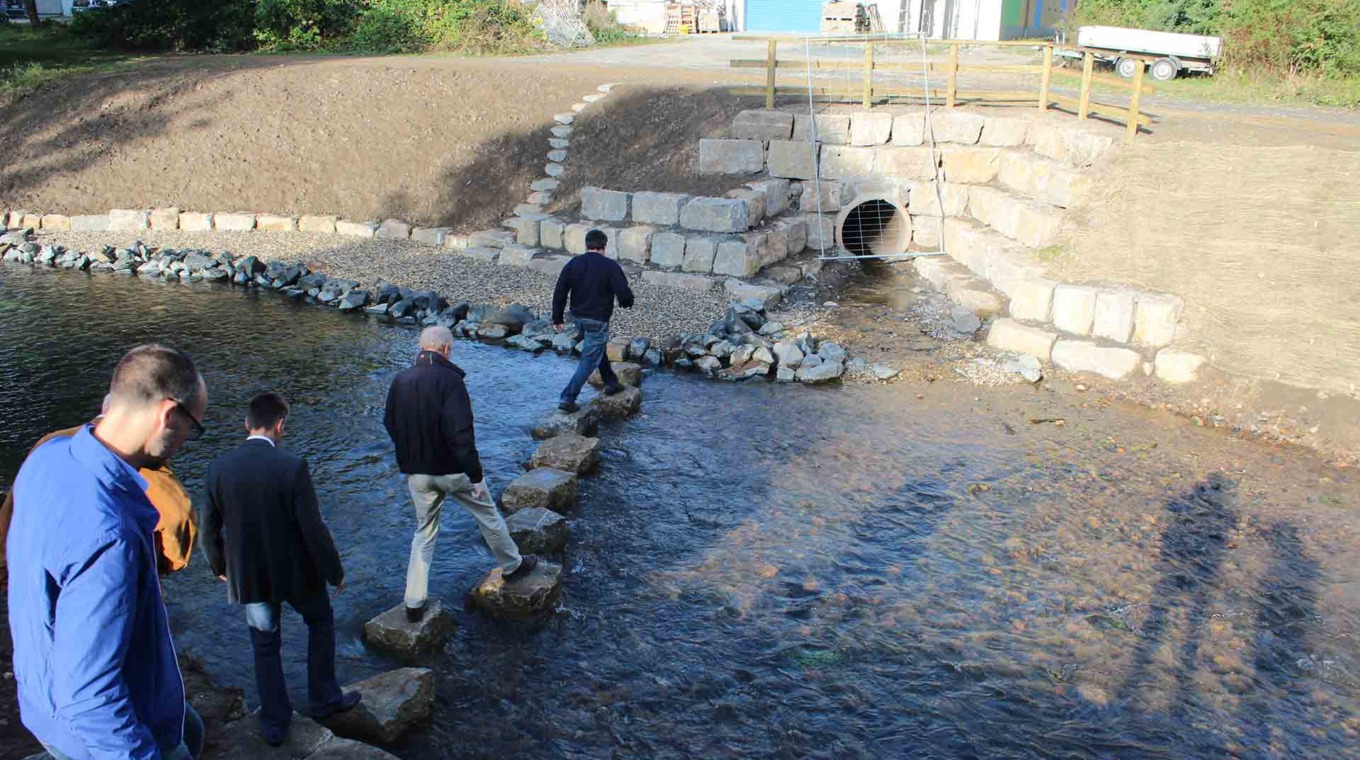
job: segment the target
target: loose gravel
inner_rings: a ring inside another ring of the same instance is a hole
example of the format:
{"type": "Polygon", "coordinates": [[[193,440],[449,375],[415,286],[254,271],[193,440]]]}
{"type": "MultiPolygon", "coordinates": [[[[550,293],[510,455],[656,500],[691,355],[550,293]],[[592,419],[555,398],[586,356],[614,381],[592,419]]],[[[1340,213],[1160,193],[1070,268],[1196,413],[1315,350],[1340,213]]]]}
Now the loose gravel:
{"type": "MultiPolygon", "coordinates": [[[[486,264],[455,251],[405,241],[352,239],[330,235],[299,233],[164,232],[147,230],[140,232],[81,233],[71,232],[40,232],[39,241],[93,253],[105,246],[129,247],[139,240],[149,245],[173,249],[203,249],[215,254],[226,251],[241,255],[254,255],[265,261],[305,262],[310,269],[332,276],[356,280],[370,288],[379,280],[419,290],[435,290],[451,302],[465,300],[471,303],[521,303],[537,313],[548,313],[556,278],[526,268],[486,264]]],[[[724,315],[730,303],[724,290],[702,293],[655,286],[632,277],[631,284],[637,300],[634,308],[616,310],[612,323],[613,335],[664,340],[684,332],[701,332],[724,315]]]]}

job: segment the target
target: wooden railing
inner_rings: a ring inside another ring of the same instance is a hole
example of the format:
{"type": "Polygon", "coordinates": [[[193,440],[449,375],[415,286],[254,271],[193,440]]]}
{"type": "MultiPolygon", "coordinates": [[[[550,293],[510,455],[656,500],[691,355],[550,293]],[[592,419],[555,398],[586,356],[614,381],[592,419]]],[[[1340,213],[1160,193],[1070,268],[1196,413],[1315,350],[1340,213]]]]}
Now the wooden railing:
{"type": "Polygon", "coordinates": [[[929,99],[951,109],[964,102],[1036,106],[1044,112],[1056,105],[1084,120],[1094,114],[1126,125],[1127,141],[1132,142],[1140,127],[1151,126],[1151,118],[1141,111],[1141,96],[1155,91],[1145,80],[1146,61],[1135,58],[1135,73],[1131,80],[1094,72],[1095,59],[1091,51],[1085,51],[1080,74],[1055,65],[1054,47],[1052,43],[955,41],[931,42],[931,46],[948,45],[948,57],[946,62],[883,62],[875,60],[875,45],[885,44],[883,39],[846,37],[834,39],[835,44],[864,44],[863,60],[779,59],[780,38],[768,38],[766,59],[731,59],[731,68],[765,69],[764,85],[732,88],[734,95],[764,95],[766,108],[773,108],[777,95],[805,96],[821,102],[860,103],[867,109],[878,103],[929,99]],[[1039,64],[961,64],[958,59],[961,46],[1042,47],[1043,61],[1039,64]],[[980,90],[960,92],[959,73],[1004,73],[1039,76],[1038,89],[1012,91],[980,90]],[[943,74],[943,89],[889,84],[875,79],[878,72],[943,74]],[[809,67],[812,74],[831,71],[862,72],[862,84],[852,88],[819,86],[815,76],[809,77],[809,67]],[[1127,106],[1094,101],[1093,90],[1097,84],[1132,92],[1127,106]],[[1053,92],[1054,76],[1079,81],[1078,98],[1053,92]],[[778,80],[781,72],[808,77],[799,84],[781,85],[778,80]]]}

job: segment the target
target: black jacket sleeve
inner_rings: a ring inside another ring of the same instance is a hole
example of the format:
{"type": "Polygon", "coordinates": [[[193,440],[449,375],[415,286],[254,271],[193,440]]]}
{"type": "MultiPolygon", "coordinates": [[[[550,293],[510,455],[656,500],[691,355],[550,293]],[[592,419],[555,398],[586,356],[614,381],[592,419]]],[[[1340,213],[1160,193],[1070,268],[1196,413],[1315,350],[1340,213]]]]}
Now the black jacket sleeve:
{"type": "Polygon", "coordinates": [[[296,520],[302,534],[306,549],[323,578],[332,586],[338,586],[344,579],[344,571],[330,531],[323,521],[307,463],[303,460],[299,465],[293,486],[293,502],[296,520]]]}
{"type": "Polygon", "coordinates": [[[616,296],[619,306],[623,308],[631,308],[634,304],[634,296],[622,267],[616,264],[612,269],[611,276],[611,286],[616,296]]]}
{"type": "Polygon", "coordinates": [[[226,576],[225,546],[223,536],[224,516],[218,499],[216,486],[218,478],[216,472],[210,467],[206,481],[206,492],[200,516],[199,530],[201,537],[201,545],[207,556],[213,576],[226,576]]]}
{"type": "Polygon", "coordinates": [[[559,275],[554,292],[552,307],[552,324],[557,325],[564,324],[565,314],[570,287],[569,277],[572,270],[572,262],[568,262],[559,275]]]}
{"type": "Polygon", "coordinates": [[[384,417],[384,425],[390,437],[394,442],[397,440],[396,431],[395,409],[396,389],[397,384],[395,380],[389,389],[386,401],[384,417]]]}
{"type": "Polygon", "coordinates": [[[484,476],[475,440],[474,421],[470,398],[464,382],[460,379],[451,379],[443,395],[442,426],[446,442],[465,474],[475,483],[482,481],[484,476]]]}

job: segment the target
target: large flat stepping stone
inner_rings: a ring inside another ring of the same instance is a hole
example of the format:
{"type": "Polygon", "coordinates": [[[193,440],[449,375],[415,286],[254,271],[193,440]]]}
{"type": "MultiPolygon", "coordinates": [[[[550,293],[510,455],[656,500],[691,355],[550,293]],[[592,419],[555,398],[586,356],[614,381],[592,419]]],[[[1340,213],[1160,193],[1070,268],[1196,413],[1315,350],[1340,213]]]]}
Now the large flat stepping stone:
{"type": "Polygon", "coordinates": [[[498,619],[515,620],[533,620],[549,615],[556,609],[562,591],[561,566],[541,559],[538,564],[528,575],[511,582],[504,581],[500,567],[492,569],[470,593],[469,598],[471,605],[498,619]]]}
{"type": "Polygon", "coordinates": [[[426,668],[400,668],[344,687],[344,691],[358,691],[362,696],[362,701],[349,711],[321,720],[322,724],[339,736],[369,742],[389,744],[394,743],[409,730],[429,717],[435,693],[433,671],[426,668]]]}
{"type": "Polygon", "coordinates": [[[588,405],[573,413],[567,413],[560,410],[553,410],[537,423],[532,432],[532,437],[536,440],[545,440],[565,434],[572,434],[582,436],[591,436],[596,433],[600,416],[599,411],[588,405]]]}
{"type": "Polygon", "coordinates": [[[213,739],[214,745],[226,748],[215,755],[204,754],[210,760],[399,760],[395,756],[371,745],[338,737],[330,730],[305,717],[294,714],[286,740],[280,747],[271,747],[266,742],[257,716],[253,715],[225,724],[213,739]]]}
{"type": "Polygon", "coordinates": [[[409,658],[440,648],[454,632],[455,624],[453,616],[441,599],[431,596],[427,600],[423,618],[415,623],[407,622],[405,615],[405,605],[401,603],[367,622],[364,628],[365,641],[375,649],[400,657],[409,658]]]}
{"type": "MultiPolygon", "coordinates": [[[[626,386],[640,387],[642,380],[642,368],[639,364],[631,362],[611,362],[611,366],[621,383],[626,386]]],[[[603,381],[598,369],[588,377],[589,384],[597,388],[603,387],[603,381]]]]}
{"type": "Polygon", "coordinates": [[[540,507],[534,507],[515,512],[506,519],[506,523],[513,539],[522,553],[548,554],[562,550],[569,539],[570,531],[566,518],[559,513],[540,507]]]}
{"type": "Polygon", "coordinates": [[[546,467],[584,475],[596,469],[599,463],[600,440],[584,436],[568,434],[558,436],[542,442],[530,461],[531,470],[546,467]]]}
{"type": "Polygon", "coordinates": [[[513,514],[525,509],[542,508],[566,515],[576,504],[578,499],[578,478],[576,473],[550,467],[538,467],[519,477],[508,486],[502,498],[502,507],[505,512],[513,514]]]}
{"type": "Polygon", "coordinates": [[[637,413],[641,408],[643,396],[641,389],[626,385],[621,392],[611,396],[602,394],[591,401],[589,406],[598,409],[601,416],[605,419],[624,419],[637,413]]]}

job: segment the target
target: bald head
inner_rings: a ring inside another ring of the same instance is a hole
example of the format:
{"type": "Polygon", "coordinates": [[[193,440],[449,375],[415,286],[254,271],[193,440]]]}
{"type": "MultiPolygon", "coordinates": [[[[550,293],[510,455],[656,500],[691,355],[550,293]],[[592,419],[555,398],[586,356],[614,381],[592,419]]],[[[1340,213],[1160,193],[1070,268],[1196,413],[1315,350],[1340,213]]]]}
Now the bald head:
{"type": "Polygon", "coordinates": [[[454,342],[453,334],[447,327],[437,325],[426,328],[421,332],[419,346],[421,350],[435,351],[447,355],[452,349],[454,342]]]}

